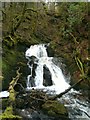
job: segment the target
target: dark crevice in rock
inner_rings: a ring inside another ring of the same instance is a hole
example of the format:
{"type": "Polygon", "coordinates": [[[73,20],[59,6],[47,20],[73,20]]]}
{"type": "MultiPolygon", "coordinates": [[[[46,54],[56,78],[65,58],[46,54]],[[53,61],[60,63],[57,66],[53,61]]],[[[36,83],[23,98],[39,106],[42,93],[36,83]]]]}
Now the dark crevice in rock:
{"type": "Polygon", "coordinates": [[[45,64],[43,67],[43,85],[45,86],[49,86],[53,85],[52,80],[52,76],[49,70],[45,64]]]}

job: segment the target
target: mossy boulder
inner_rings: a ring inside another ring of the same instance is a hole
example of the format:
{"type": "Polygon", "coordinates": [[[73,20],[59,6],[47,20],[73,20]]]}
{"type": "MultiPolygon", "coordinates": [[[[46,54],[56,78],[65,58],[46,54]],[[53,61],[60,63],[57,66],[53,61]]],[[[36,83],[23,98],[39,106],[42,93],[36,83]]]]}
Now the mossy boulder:
{"type": "Polygon", "coordinates": [[[43,104],[42,106],[42,110],[47,114],[50,116],[58,117],[63,118],[68,118],[68,114],[67,110],[64,106],[64,105],[60,103],[60,102],[55,100],[55,101],[48,100],[48,101],[43,104]]]}

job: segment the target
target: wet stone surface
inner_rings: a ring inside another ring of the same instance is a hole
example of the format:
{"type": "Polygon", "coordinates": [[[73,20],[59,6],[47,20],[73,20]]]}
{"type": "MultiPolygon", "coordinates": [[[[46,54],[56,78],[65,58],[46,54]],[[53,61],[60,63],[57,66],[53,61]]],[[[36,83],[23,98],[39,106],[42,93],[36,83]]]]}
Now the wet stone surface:
{"type": "Polygon", "coordinates": [[[48,95],[44,92],[37,90],[33,90],[29,91],[27,93],[19,94],[16,97],[15,103],[16,107],[15,105],[16,110],[15,108],[15,113],[22,117],[23,119],[24,120],[61,120],[65,118],[67,120],[69,120],[68,115],[68,113],[65,107],[64,106],[64,105],[57,101],[56,100],[54,101],[48,99],[48,95]]]}

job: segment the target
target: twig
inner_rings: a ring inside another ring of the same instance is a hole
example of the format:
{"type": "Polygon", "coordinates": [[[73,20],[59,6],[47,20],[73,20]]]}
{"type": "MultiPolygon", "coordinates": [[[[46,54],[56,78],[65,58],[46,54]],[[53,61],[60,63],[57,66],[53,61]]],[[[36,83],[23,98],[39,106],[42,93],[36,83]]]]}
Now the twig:
{"type": "Polygon", "coordinates": [[[74,42],[77,44],[79,44],[79,42],[77,42],[77,41],[73,34],[69,32],[69,33],[73,38],[74,42]]]}
{"type": "Polygon", "coordinates": [[[76,63],[83,77],[85,76],[83,65],[79,58],[77,57],[75,57],[76,63]]]}

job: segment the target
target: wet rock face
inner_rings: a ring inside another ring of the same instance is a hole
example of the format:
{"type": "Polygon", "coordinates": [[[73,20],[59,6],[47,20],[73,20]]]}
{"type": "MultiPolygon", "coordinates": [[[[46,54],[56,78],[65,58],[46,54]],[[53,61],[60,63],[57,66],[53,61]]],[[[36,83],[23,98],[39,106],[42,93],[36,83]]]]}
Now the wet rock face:
{"type": "Polygon", "coordinates": [[[29,61],[29,62],[30,67],[33,63],[34,65],[34,62],[38,62],[38,59],[34,56],[30,56],[32,57],[28,57],[29,61]]]}
{"type": "Polygon", "coordinates": [[[29,77],[29,81],[30,81],[29,87],[35,87],[35,83],[34,79],[36,75],[35,71],[38,65],[37,66],[38,59],[34,56],[28,57],[29,60],[28,63],[30,73],[27,75],[31,75],[31,77],[29,77]],[[35,64],[35,62],[36,62],[36,63],[35,64]]]}
{"type": "Polygon", "coordinates": [[[32,71],[31,71],[31,68],[29,67],[30,70],[30,74],[32,74],[32,77],[35,78],[35,76],[36,74],[35,74],[35,71],[37,67],[37,64],[35,62],[38,62],[38,59],[35,56],[32,56],[28,58],[29,59],[28,65],[32,67],[32,71]],[[32,72],[32,73],[31,73],[32,72]]]}
{"type": "Polygon", "coordinates": [[[52,81],[52,77],[50,72],[46,65],[44,65],[43,68],[43,85],[46,86],[51,86],[53,84],[52,81]]]}
{"type": "Polygon", "coordinates": [[[47,49],[48,57],[53,57],[54,55],[54,50],[49,46],[47,46],[46,51],[47,49]]]}
{"type": "Polygon", "coordinates": [[[34,79],[36,75],[35,71],[37,67],[37,64],[33,64],[32,75],[32,76],[34,79]]]}
{"type": "Polygon", "coordinates": [[[30,86],[28,87],[35,87],[35,81],[33,77],[30,77],[30,86]]]}

